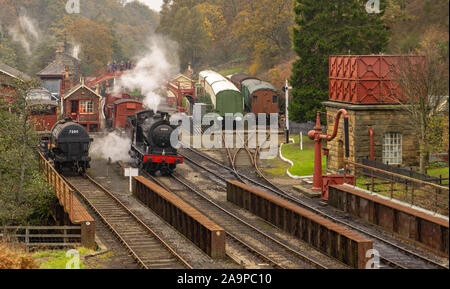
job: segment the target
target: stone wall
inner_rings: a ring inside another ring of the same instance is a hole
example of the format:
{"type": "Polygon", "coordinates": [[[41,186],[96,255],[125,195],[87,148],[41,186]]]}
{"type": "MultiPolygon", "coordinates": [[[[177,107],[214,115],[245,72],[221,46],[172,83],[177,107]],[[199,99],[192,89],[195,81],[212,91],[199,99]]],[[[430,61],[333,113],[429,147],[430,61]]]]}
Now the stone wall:
{"type": "MultiPolygon", "coordinates": [[[[328,126],[328,134],[332,134],[334,127],[334,119],[338,110],[342,108],[346,109],[349,114],[350,138],[350,161],[361,163],[363,159],[370,157],[370,140],[369,129],[372,128],[374,132],[374,150],[375,160],[382,162],[382,150],[383,138],[386,133],[400,133],[402,137],[403,166],[417,166],[419,153],[416,134],[410,122],[408,114],[398,106],[392,105],[376,105],[372,106],[366,105],[354,105],[330,102],[326,102],[328,126]]],[[[344,121],[341,119],[337,138],[326,145],[330,149],[329,162],[329,170],[336,171],[341,169],[343,152],[342,148],[345,152],[344,121]],[[340,140],[344,145],[340,150],[339,144],[340,140]],[[341,155],[341,161],[338,160],[341,155]]]]}

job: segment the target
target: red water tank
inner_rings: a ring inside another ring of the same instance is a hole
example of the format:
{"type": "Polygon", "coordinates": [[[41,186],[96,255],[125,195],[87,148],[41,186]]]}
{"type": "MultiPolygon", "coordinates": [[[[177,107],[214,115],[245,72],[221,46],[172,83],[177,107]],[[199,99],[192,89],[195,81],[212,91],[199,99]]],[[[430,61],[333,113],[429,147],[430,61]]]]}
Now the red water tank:
{"type": "Polygon", "coordinates": [[[400,100],[405,100],[402,91],[401,86],[395,81],[396,75],[396,70],[400,62],[407,57],[408,62],[415,63],[424,62],[426,58],[419,56],[380,56],[373,55],[369,56],[331,56],[329,73],[330,83],[330,100],[358,104],[396,104],[400,100]]]}

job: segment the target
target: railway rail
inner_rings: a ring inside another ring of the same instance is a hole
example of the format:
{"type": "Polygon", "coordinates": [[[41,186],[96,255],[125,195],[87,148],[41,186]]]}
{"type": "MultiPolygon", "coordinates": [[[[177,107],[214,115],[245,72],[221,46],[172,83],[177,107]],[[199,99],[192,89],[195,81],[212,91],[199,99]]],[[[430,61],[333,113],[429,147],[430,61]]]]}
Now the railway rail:
{"type": "MultiPolygon", "coordinates": [[[[369,239],[373,241],[376,249],[384,254],[380,258],[381,263],[386,267],[399,269],[420,268],[443,269],[449,269],[448,264],[443,264],[419,253],[400,245],[398,241],[389,240],[357,224],[348,222],[344,217],[332,216],[330,212],[325,211],[292,195],[281,188],[271,183],[262,173],[258,167],[258,162],[257,157],[261,149],[256,149],[254,163],[255,168],[259,177],[264,180],[268,184],[263,184],[244,174],[238,172],[234,166],[230,167],[223,164],[203,153],[195,149],[188,148],[187,151],[191,152],[205,160],[229,172],[235,178],[245,183],[254,185],[294,203],[330,220],[334,222],[345,226],[359,233],[369,239]]],[[[181,153],[185,159],[200,168],[212,174],[226,184],[226,178],[221,174],[215,172],[196,161],[194,157],[181,153]]]]}
{"type": "Polygon", "coordinates": [[[84,200],[88,204],[126,248],[142,269],[192,269],[191,265],[178,254],[159,236],[109,191],[88,175],[82,176],[74,176],[66,177],[67,182],[75,189],[84,200]]]}
{"type": "Polygon", "coordinates": [[[257,257],[273,267],[279,269],[308,268],[327,269],[327,266],[314,258],[293,248],[292,248],[269,235],[237,216],[233,213],[217,204],[208,198],[205,194],[195,187],[182,177],[175,173],[170,177],[163,178],[166,182],[147,174],[146,176],[170,192],[172,190],[167,183],[176,182],[193,193],[190,198],[186,195],[180,197],[206,214],[213,219],[221,220],[216,222],[226,229],[227,237],[227,242],[231,241],[238,244],[257,257]],[[270,252],[264,251],[264,248],[271,248],[270,252]]]}

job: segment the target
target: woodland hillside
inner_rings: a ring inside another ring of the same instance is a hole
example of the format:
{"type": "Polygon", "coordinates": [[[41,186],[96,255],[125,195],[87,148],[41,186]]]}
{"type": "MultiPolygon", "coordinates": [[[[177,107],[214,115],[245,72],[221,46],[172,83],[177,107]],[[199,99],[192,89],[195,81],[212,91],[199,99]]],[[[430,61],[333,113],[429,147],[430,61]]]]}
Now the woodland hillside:
{"type": "MultiPolygon", "coordinates": [[[[66,14],[65,9],[66,0],[0,0],[0,61],[32,74],[39,70],[52,59],[57,41],[66,40],[71,43],[78,57],[85,60],[83,70],[85,74],[91,73],[109,61],[129,59],[138,54],[145,45],[146,41],[155,31],[177,42],[181,68],[185,69],[190,62],[195,69],[223,67],[237,67],[246,72],[265,75],[275,80],[281,76],[289,75],[290,65],[297,56],[293,48],[294,28],[299,28],[296,9],[310,0],[165,0],[161,12],[157,13],[141,3],[121,0],[82,0],[81,14],[66,14]],[[285,67],[289,71],[279,71],[285,67]]],[[[365,49],[369,52],[381,52],[387,54],[407,53],[417,50],[425,43],[434,39],[441,41],[442,49],[448,51],[449,7],[449,0],[382,0],[382,14],[369,16],[380,20],[381,28],[368,35],[369,39],[376,39],[379,33],[386,33],[386,43],[377,49],[365,49]]],[[[332,3],[336,7],[349,7],[356,4],[362,10],[367,0],[339,0],[332,3]]],[[[357,38],[352,31],[355,27],[346,26],[342,32],[349,40],[357,38]]],[[[332,6],[323,16],[331,19],[337,12],[332,6]]],[[[358,49],[347,49],[348,44],[343,43],[347,52],[358,53],[358,49]]],[[[311,1],[320,6],[330,1],[311,1]]],[[[356,39],[355,43],[366,41],[363,39],[356,39]]],[[[332,29],[325,24],[324,31],[332,29]]]]}
{"type": "Polygon", "coordinates": [[[112,60],[124,60],[133,57],[139,50],[143,48],[148,37],[155,29],[159,22],[159,14],[138,2],[124,4],[116,0],[82,0],[79,14],[68,14],[65,10],[67,0],[0,0],[0,61],[26,72],[32,74],[43,68],[53,57],[58,42],[65,40],[72,44],[73,54],[85,60],[83,67],[83,73],[88,74],[112,60]]]}

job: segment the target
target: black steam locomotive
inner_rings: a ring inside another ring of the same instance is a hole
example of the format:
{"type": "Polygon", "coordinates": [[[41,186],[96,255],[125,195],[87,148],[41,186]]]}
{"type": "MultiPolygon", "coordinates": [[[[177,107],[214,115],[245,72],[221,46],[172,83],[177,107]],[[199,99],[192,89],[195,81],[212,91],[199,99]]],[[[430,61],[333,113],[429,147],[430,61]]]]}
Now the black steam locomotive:
{"type": "Polygon", "coordinates": [[[50,160],[53,161],[55,169],[60,173],[65,168],[72,169],[80,173],[84,173],[90,166],[91,159],[89,156],[89,150],[90,144],[93,140],[89,135],[85,127],[75,122],[74,123],[70,117],[66,119],[58,122],[53,126],[49,140],[46,142],[41,142],[41,149],[46,157],[50,160]]]}
{"type": "Polygon", "coordinates": [[[155,112],[149,110],[137,112],[135,116],[128,117],[128,121],[132,130],[131,134],[132,142],[131,148],[129,152],[130,156],[134,159],[140,168],[154,176],[159,170],[162,175],[171,175],[178,165],[183,163],[183,158],[179,156],[176,149],[171,145],[171,136],[176,127],[171,125],[169,119],[169,114],[164,112],[153,113],[155,112]]]}

